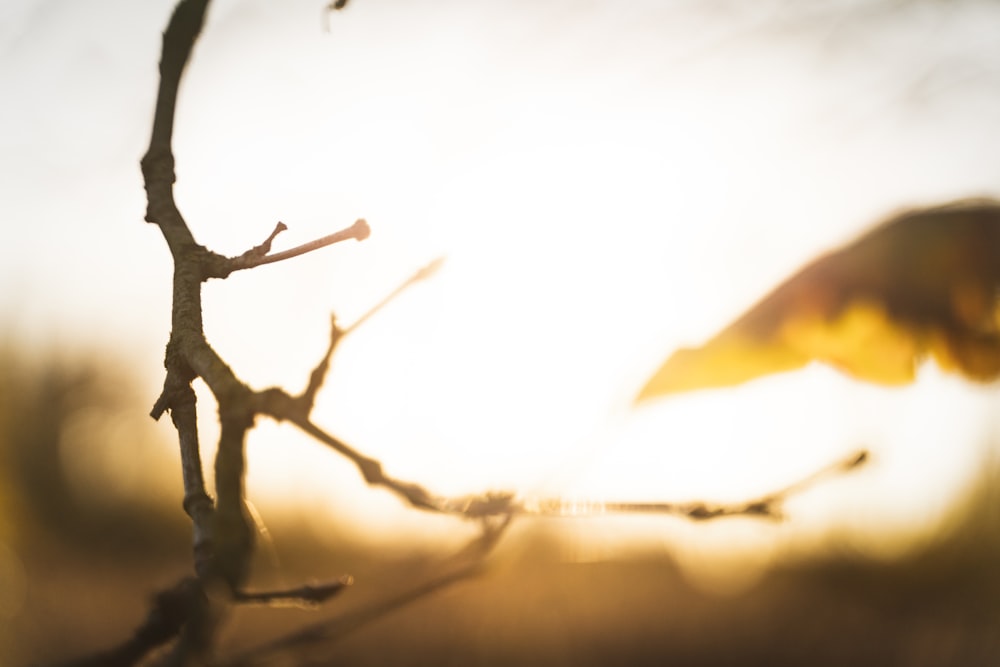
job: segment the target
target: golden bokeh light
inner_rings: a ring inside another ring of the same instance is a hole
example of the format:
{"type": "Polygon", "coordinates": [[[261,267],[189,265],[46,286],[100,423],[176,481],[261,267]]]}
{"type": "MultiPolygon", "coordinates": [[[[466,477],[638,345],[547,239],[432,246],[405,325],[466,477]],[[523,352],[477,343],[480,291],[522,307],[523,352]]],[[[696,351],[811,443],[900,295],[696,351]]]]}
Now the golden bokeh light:
{"type": "MultiPolygon", "coordinates": [[[[448,495],[508,489],[523,498],[737,501],[778,490],[862,447],[873,452],[869,466],[823,483],[789,501],[785,525],[738,521],[693,526],[671,518],[601,518],[579,543],[579,559],[624,545],[659,545],[690,565],[741,555],[763,566],[776,554],[848,527],[871,552],[890,551],[933,524],[965,484],[997,430],[993,392],[922,366],[912,387],[871,387],[816,366],[730,388],[674,396],[634,409],[632,399],[668,352],[707,340],[799,267],[851,239],[893,209],[978,194],[995,186],[995,159],[983,141],[966,141],[974,126],[953,97],[931,107],[872,106],[870,65],[850,50],[823,52],[816,40],[761,34],[692,7],[587,8],[569,18],[554,6],[529,16],[521,6],[355,3],[323,32],[304,8],[221,2],[215,5],[185,80],[177,115],[177,201],[200,244],[233,256],[262,241],[279,219],[289,225],[275,248],[291,247],[366,217],[372,237],[205,285],[205,330],[213,346],[249,385],[299,390],[326,347],[331,309],[347,327],[422,265],[445,256],[439,275],[412,287],[343,340],[315,410],[316,421],[384,465],[389,473],[448,495]]],[[[249,439],[249,491],[267,521],[268,504],[300,504],[324,523],[333,514],[377,539],[408,539],[452,525],[407,508],[385,491],[367,488],[352,466],[286,426],[261,420],[249,439]]],[[[165,340],[169,292],[163,267],[139,309],[161,308],[154,345],[165,340]]],[[[212,399],[201,392],[204,461],[211,461],[217,429],[212,399]]],[[[78,428],[115,438],[115,424],[80,414],[78,428]]],[[[80,485],[92,484],[77,454],[67,446],[64,463],[80,485]]],[[[156,241],[136,252],[136,266],[168,261],[156,241]]],[[[843,328],[862,335],[879,314],[861,310],[843,328]]],[[[127,461],[109,461],[126,488],[134,478],[127,461]]],[[[905,65],[886,58],[886,80],[896,76],[905,65]]],[[[132,133],[145,138],[148,119],[141,112],[132,133]]],[[[899,36],[924,52],[928,39],[899,36]]]]}

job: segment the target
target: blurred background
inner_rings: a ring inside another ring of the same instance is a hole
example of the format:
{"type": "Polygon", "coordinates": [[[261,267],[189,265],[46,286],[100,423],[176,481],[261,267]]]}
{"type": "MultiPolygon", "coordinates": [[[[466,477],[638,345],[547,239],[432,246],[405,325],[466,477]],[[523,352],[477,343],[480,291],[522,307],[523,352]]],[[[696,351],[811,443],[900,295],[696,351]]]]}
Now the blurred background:
{"type": "MultiPolygon", "coordinates": [[[[319,640],[250,653],[247,660],[301,663],[632,664],[994,664],[999,654],[995,466],[997,391],[924,367],[913,386],[891,389],[861,385],[822,367],[633,408],[633,395],[672,349],[703,341],[803,264],[902,208],[1000,191],[1000,6],[979,0],[887,2],[506,2],[357,0],[329,17],[315,0],[214,2],[181,92],[175,137],[178,203],[199,242],[232,256],[262,241],[279,219],[289,226],[276,245],[290,248],[366,217],[373,237],[205,285],[205,332],[215,348],[251,386],[300,389],[325,348],[331,310],[347,326],[419,267],[444,255],[441,273],[407,291],[344,341],[314,413],[317,422],[384,464],[388,472],[447,495],[509,489],[523,497],[650,501],[733,501],[768,494],[863,446],[872,452],[871,464],[795,496],[782,523],[740,519],[699,525],[668,517],[518,520],[476,576],[449,576],[476,526],[419,513],[363,483],[352,466],[287,427],[261,421],[248,443],[249,493],[265,530],[253,584],[264,587],[353,573],[357,584],[324,610],[240,610],[221,651],[231,657],[305,624],[327,622],[319,640]]],[[[171,426],[146,416],[162,382],[162,350],[169,333],[171,261],[157,229],[142,222],[145,199],[137,163],[148,142],[160,42],[173,2],[13,0],[0,9],[0,204],[6,232],[0,255],[0,663],[45,664],[122,641],[145,614],[148,596],[190,571],[189,538],[171,426]]],[[[206,461],[216,432],[213,398],[198,385],[206,461]]]]}

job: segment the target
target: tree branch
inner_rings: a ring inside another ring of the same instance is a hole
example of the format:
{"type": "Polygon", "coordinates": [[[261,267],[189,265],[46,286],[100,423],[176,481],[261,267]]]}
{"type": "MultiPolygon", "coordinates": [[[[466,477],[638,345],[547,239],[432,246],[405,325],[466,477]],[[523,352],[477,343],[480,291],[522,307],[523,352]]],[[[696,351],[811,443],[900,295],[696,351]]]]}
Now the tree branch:
{"type": "Polygon", "coordinates": [[[279,388],[271,388],[256,394],[256,411],[260,414],[268,415],[278,421],[289,421],[316,440],[336,451],[356,465],[365,480],[371,485],[382,486],[392,491],[412,505],[419,508],[434,511],[441,511],[438,502],[434,496],[418,484],[396,480],[386,475],[383,471],[381,463],[374,459],[365,456],[311,422],[299,399],[291,396],[279,388]]]}
{"type": "Polygon", "coordinates": [[[245,469],[245,446],[246,434],[253,424],[254,412],[250,401],[251,396],[249,391],[238,397],[218,397],[221,429],[215,464],[216,491],[218,498],[212,528],[214,542],[213,573],[228,584],[228,591],[233,595],[246,582],[255,536],[252,519],[246,505],[244,485],[245,469]]]}
{"type": "Polygon", "coordinates": [[[195,571],[205,575],[208,561],[211,557],[213,540],[211,523],[214,511],[214,502],[206,492],[201,463],[199,438],[197,429],[196,396],[190,384],[177,380],[177,373],[168,373],[166,382],[176,386],[165,388],[165,393],[170,392],[171,417],[178,434],[181,453],[183,483],[185,491],[183,506],[193,523],[193,546],[195,571]]]}
{"type": "Polygon", "coordinates": [[[139,663],[149,652],[176,637],[191,616],[193,609],[202,593],[197,581],[192,578],[185,578],[172,587],[156,594],[147,617],[128,640],[113,648],[90,656],[64,663],[58,667],[127,667],[139,663]]]}
{"type": "Polygon", "coordinates": [[[332,582],[314,585],[305,585],[295,589],[256,592],[238,591],[235,597],[236,602],[244,604],[264,604],[270,606],[288,605],[293,606],[306,606],[311,607],[321,604],[353,584],[353,577],[346,575],[332,582]]]}
{"type": "MultiPolygon", "coordinates": [[[[481,521],[484,534],[471,548],[477,555],[472,565],[367,614],[363,623],[477,570],[482,556],[495,544],[515,515],[566,514],[564,501],[524,501],[507,492],[448,498],[435,496],[419,484],[387,476],[380,461],[365,456],[316,425],[309,417],[338,342],[409,286],[431,275],[441,264],[439,259],[418,271],[345,330],[332,321],[330,342],[301,396],[294,397],[277,387],[258,392],[247,387],[206,341],[203,329],[201,286],[208,278],[224,278],[235,271],[290,259],[348,239],[364,240],[371,232],[365,219],[359,219],[350,227],[288,250],[271,253],[272,242],[287,227],[281,222],[263,242],[233,259],[199,246],[174,201],[175,166],[171,143],[180,81],[202,29],[210,0],[180,0],[164,33],[157,98],[149,147],[141,161],[147,199],[146,220],[159,226],[174,263],[170,338],[166,347],[164,387],[150,414],[156,420],[169,411],[179,439],[184,485],[184,507],[193,520],[195,578],[186,579],[157,598],[149,618],[132,639],[102,657],[130,665],[160,643],[179,638],[164,664],[187,665],[205,661],[229,603],[319,603],[344,589],[347,580],[287,591],[245,592],[254,535],[245,497],[245,437],[259,414],[287,421],[352,461],[369,484],[385,487],[416,508],[481,521]],[[206,492],[200,455],[193,380],[202,377],[218,404],[221,428],[215,464],[216,502],[206,492]]],[[[654,511],[704,519],[737,514],[779,517],[782,500],[827,474],[822,471],[780,492],[740,505],[646,503],[642,504],[604,503],[600,511],[654,511]]],[[[329,7],[341,9],[347,2],[338,0],[329,7]]],[[[342,632],[358,625],[349,621],[342,632]]]]}
{"type": "Polygon", "coordinates": [[[194,242],[174,203],[172,186],[175,180],[173,156],[171,146],[177,95],[181,78],[196,40],[201,32],[209,0],[181,0],[176,7],[163,37],[163,46],[159,70],[160,80],[154,116],[150,147],[141,162],[147,195],[147,221],[177,229],[163,232],[173,253],[177,247],[194,242]]]}
{"type": "Polygon", "coordinates": [[[331,315],[330,325],[331,329],[329,343],[324,355],[311,373],[306,387],[296,399],[301,405],[300,409],[306,415],[310,414],[315,403],[315,399],[324,382],[329,369],[331,359],[336,347],[346,332],[338,326],[335,315],[331,315]]]}
{"type": "Polygon", "coordinates": [[[342,333],[346,334],[355,330],[409,287],[416,283],[430,278],[439,271],[444,261],[444,257],[440,257],[433,260],[413,273],[409,278],[398,286],[374,306],[365,313],[342,333]]]}
{"type": "Polygon", "coordinates": [[[441,266],[443,259],[438,258],[418,270],[372,307],[346,329],[340,328],[335,316],[331,315],[331,329],[329,343],[323,357],[311,373],[307,386],[304,390],[295,400],[297,404],[297,413],[308,417],[315,402],[316,395],[323,384],[329,369],[331,358],[337,346],[344,336],[354,331],[376,313],[387,305],[407,288],[417,282],[431,277],[441,266]]]}
{"type": "Polygon", "coordinates": [[[302,255],[339,242],[353,239],[359,241],[369,238],[370,228],[366,220],[359,219],[349,227],[310,242],[285,251],[262,257],[258,260],[246,262],[246,266],[236,263],[235,270],[281,261],[302,255]]]}
{"type": "Polygon", "coordinates": [[[318,441],[333,449],[355,464],[368,484],[388,489],[413,506],[424,510],[482,520],[522,515],[577,517],[614,513],[649,513],[678,515],[694,520],[707,520],[741,515],[767,517],[775,519],[783,518],[781,506],[787,498],[804,490],[831,475],[850,471],[864,464],[869,458],[869,452],[862,450],[831,464],[780,490],[752,500],[735,503],[611,502],[596,501],[576,502],[560,498],[519,500],[513,492],[489,492],[454,498],[436,496],[418,484],[393,478],[385,474],[381,463],[360,453],[312,422],[296,398],[276,387],[257,393],[257,411],[280,421],[289,421],[318,441]]]}
{"type": "Polygon", "coordinates": [[[293,258],[340,242],[353,239],[361,242],[370,236],[370,227],[365,219],[358,219],[351,226],[294,248],[269,255],[271,243],[278,233],[288,228],[280,221],[275,229],[265,242],[233,258],[216,258],[205,266],[205,278],[225,278],[234,271],[248,269],[293,258]]]}
{"type": "Polygon", "coordinates": [[[509,525],[509,520],[495,526],[484,528],[482,533],[456,552],[435,563],[433,573],[406,590],[368,604],[356,610],[342,614],[338,617],[315,624],[270,641],[238,655],[231,660],[222,662],[218,667],[249,667],[256,664],[271,664],[276,657],[286,661],[291,659],[290,652],[300,652],[317,645],[334,643],[355,631],[398,610],[463,581],[472,579],[486,571],[487,563],[486,559],[509,525]]]}
{"type": "Polygon", "coordinates": [[[737,516],[753,516],[780,520],[785,517],[781,507],[789,497],[802,492],[829,476],[848,472],[868,462],[869,454],[866,450],[861,450],[830,464],[782,489],[751,500],[731,503],[691,502],[684,503],[666,502],[607,502],[593,501],[575,502],[558,498],[528,500],[515,504],[512,510],[513,514],[571,517],[582,517],[613,513],[669,514],[700,521],[737,516]]]}

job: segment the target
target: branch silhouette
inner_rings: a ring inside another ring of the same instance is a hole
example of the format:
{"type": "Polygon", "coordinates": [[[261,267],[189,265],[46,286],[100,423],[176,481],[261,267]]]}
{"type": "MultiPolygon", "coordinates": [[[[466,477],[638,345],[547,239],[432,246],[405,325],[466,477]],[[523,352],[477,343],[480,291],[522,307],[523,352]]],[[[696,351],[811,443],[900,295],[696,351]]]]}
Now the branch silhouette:
{"type": "Polygon", "coordinates": [[[487,566],[484,559],[498,542],[510,524],[511,516],[507,515],[505,519],[486,529],[457,552],[434,564],[431,572],[419,579],[413,586],[370,603],[363,607],[297,630],[247,650],[221,663],[218,667],[251,667],[256,664],[272,664],[273,659],[279,656],[286,661],[292,653],[300,653],[314,646],[328,646],[355,631],[394,612],[454,585],[474,578],[486,572],[487,566]]]}
{"type": "MultiPolygon", "coordinates": [[[[134,665],[153,649],[174,640],[174,647],[161,659],[164,665],[199,665],[208,659],[230,604],[318,604],[343,591],[351,583],[348,575],[329,583],[278,591],[253,592],[246,588],[254,545],[253,523],[245,501],[246,436],[259,415],[290,423],[354,463],[368,484],[384,487],[417,509],[479,521],[482,535],[459,554],[462,564],[352,618],[344,618],[336,625],[307,629],[275,644],[274,649],[310,641],[310,637],[342,634],[421,597],[476,573],[515,515],[568,514],[562,500],[523,500],[508,492],[492,492],[456,498],[437,496],[417,483],[388,476],[379,460],[370,458],[316,424],[310,415],[339,342],[412,284],[431,276],[440,265],[439,259],[423,267],[348,328],[341,328],[333,317],[329,342],[301,394],[294,396],[277,386],[257,391],[245,384],[207,341],[203,330],[201,288],[206,280],[303,255],[349,239],[364,240],[371,231],[364,218],[342,230],[288,250],[272,253],[273,242],[287,227],[281,222],[263,242],[237,257],[226,257],[198,244],[174,200],[175,165],[172,144],[175,111],[180,81],[202,29],[209,0],[180,0],[163,35],[159,84],[149,147],[140,163],[147,197],[146,221],[159,227],[174,264],[170,339],[166,345],[164,386],[150,413],[155,420],[169,413],[178,436],[184,489],[183,508],[192,520],[194,576],[185,578],[156,597],[146,620],[122,645],[71,665],[134,665]],[[193,380],[201,377],[217,402],[221,428],[215,462],[215,498],[208,493],[203,475],[193,380]]],[[[735,515],[780,516],[781,500],[824,475],[823,471],[783,491],[751,502],[731,505],[652,503],[607,503],[599,511],[654,512],[704,519],[735,515]]],[[[341,9],[347,2],[339,0],[327,9],[341,9]]]]}
{"type": "Polygon", "coordinates": [[[366,239],[370,234],[370,228],[366,220],[358,219],[353,225],[339,231],[291,249],[273,254],[269,254],[272,241],[281,232],[287,230],[287,226],[280,222],[264,243],[251,249],[239,256],[229,259],[217,268],[218,274],[210,277],[226,278],[232,271],[252,268],[293,258],[339,242],[353,239],[359,241],[366,239]]]}

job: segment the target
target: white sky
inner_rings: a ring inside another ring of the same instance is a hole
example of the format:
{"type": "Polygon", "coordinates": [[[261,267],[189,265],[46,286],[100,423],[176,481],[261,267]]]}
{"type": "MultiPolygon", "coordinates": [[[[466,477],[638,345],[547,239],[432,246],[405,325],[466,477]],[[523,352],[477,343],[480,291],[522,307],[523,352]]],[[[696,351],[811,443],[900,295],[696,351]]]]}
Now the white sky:
{"type": "MultiPolygon", "coordinates": [[[[963,483],[984,440],[996,435],[996,393],[927,370],[914,388],[890,391],[858,385],[821,368],[766,380],[735,390],[684,396],[634,414],[627,405],[642,381],[675,346],[701,342],[803,263],[902,206],[1000,193],[1000,6],[985,2],[506,2],[355,0],[324,29],[320,0],[215,2],[182,90],[176,128],[177,200],[199,242],[233,255],[261,241],[279,219],[290,225],[277,246],[290,247],[367,217],[373,237],[205,286],[206,332],[218,351],[251,385],[300,387],[323,348],[331,309],[347,324],[419,266],[440,254],[449,257],[439,277],[414,289],[344,342],[316,420],[384,462],[389,471],[450,493],[512,487],[522,492],[658,499],[740,497],[773,489],[866,443],[879,458],[871,470],[801,503],[806,527],[909,525],[936,514],[963,483]]],[[[138,162],[149,136],[159,44],[173,2],[8,0],[0,11],[0,203],[7,233],[0,249],[0,316],[5,330],[46,343],[102,342],[134,362],[155,398],[169,321],[170,260],[157,229],[142,222],[144,201],[138,162]]],[[[250,445],[251,491],[314,499],[333,485],[329,503],[377,526],[397,519],[394,500],[363,490],[352,468],[287,430],[264,424],[250,445]]],[[[200,401],[211,422],[211,400],[200,401]]]]}

